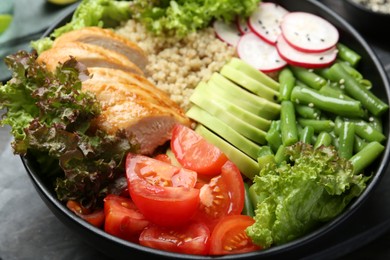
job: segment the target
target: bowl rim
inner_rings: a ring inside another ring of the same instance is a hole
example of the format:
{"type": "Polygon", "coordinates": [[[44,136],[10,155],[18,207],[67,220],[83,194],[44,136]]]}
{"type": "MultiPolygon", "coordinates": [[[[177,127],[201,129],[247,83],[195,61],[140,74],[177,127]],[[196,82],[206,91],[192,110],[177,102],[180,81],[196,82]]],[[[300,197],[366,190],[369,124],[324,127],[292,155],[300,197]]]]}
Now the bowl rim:
{"type": "MultiPolygon", "coordinates": [[[[94,239],[105,239],[117,246],[124,247],[128,250],[137,250],[141,253],[148,254],[152,253],[156,256],[172,258],[191,259],[215,259],[211,256],[200,256],[170,252],[142,246],[138,244],[127,241],[106,233],[105,231],[90,224],[78,217],[72,212],[52,194],[50,188],[46,187],[44,183],[35,171],[33,167],[26,156],[20,156],[23,164],[36,189],[43,200],[56,216],[60,218],[67,227],[72,222],[72,228],[82,228],[84,233],[85,231],[89,237],[97,237],[94,239]]],[[[383,176],[390,162],[390,138],[387,138],[384,151],[381,156],[380,164],[377,169],[376,172],[361,195],[350,203],[342,213],[315,230],[299,238],[284,244],[276,246],[263,250],[242,254],[218,256],[218,258],[225,259],[246,259],[267,257],[289,252],[301,247],[306,246],[320,237],[330,232],[341,225],[345,221],[366,201],[376,187],[383,176]]],[[[389,79],[380,60],[369,44],[366,42],[359,32],[354,29],[347,21],[334,11],[319,1],[315,0],[304,0],[317,9],[319,9],[327,15],[334,19],[344,27],[347,32],[351,34],[356,42],[366,51],[373,62],[383,84],[384,91],[386,92],[387,103],[390,103],[390,86],[389,79]]],[[[49,36],[60,24],[68,21],[76,8],[79,4],[75,4],[69,11],[55,23],[49,27],[42,37],[49,36]]],[[[270,0],[270,2],[281,2],[289,0],[270,0]]],[[[100,250],[96,245],[86,240],[86,242],[91,244],[98,250],[100,250]]],[[[390,125],[389,116],[389,112],[387,112],[387,119],[390,125]]]]}

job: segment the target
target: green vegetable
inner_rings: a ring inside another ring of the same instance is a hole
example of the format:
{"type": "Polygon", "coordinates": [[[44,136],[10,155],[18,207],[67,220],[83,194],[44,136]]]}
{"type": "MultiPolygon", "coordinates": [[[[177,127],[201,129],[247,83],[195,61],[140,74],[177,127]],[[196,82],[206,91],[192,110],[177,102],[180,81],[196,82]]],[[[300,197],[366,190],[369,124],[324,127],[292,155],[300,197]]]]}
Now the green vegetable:
{"type": "Polygon", "coordinates": [[[120,22],[129,19],[131,16],[130,3],[127,1],[103,0],[83,0],[79,4],[74,13],[70,22],[54,30],[50,37],[46,37],[32,42],[31,45],[39,54],[45,50],[51,48],[54,39],[67,32],[89,26],[112,27],[119,25],[120,22]]]}
{"type": "Polygon", "coordinates": [[[338,157],[337,151],[332,147],[320,147],[316,150],[310,145],[299,142],[286,148],[286,153],[291,163],[285,162],[278,164],[267,164],[254,179],[254,183],[249,190],[253,189],[259,199],[255,213],[255,224],[247,228],[246,232],[253,242],[264,248],[285,243],[300,237],[325,222],[330,220],[340,214],[352,199],[360,195],[365,188],[370,177],[354,174],[351,162],[343,158],[338,157]]]}
{"type": "Polygon", "coordinates": [[[148,30],[157,35],[169,35],[178,37],[182,37],[201,28],[208,26],[213,19],[223,20],[227,22],[232,22],[237,16],[248,17],[257,7],[260,0],[216,0],[212,1],[202,0],[161,0],[159,1],[139,0],[132,1],[134,17],[140,20],[145,25],[148,30]]]}
{"type": "Polygon", "coordinates": [[[58,198],[64,201],[69,199],[81,201],[84,206],[92,208],[96,205],[110,182],[117,177],[117,172],[123,169],[122,160],[126,152],[132,148],[128,140],[120,136],[109,136],[99,131],[90,132],[91,121],[100,114],[100,106],[93,95],[81,91],[81,80],[87,77],[85,67],[79,63],[75,59],[71,59],[58,67],[55,73],[50,73],[35,61],[36,56],[22,51],[6,57],[5,62],[13,74],[13,78],[4,85],[0,85],[0,108],[5,110],[0,125],[10,125],[14,138],[12,145],[15,154],[33,156],[41,166],[40,173],[46,179],[53,182],[58,198]]]}

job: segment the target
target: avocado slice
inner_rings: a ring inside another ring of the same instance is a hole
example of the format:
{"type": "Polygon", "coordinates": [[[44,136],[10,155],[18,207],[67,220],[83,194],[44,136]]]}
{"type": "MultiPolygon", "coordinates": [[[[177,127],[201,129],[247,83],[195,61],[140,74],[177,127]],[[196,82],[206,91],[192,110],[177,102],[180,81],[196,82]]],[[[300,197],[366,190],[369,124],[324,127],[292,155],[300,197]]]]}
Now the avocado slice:
{"type": "Polygon", "coordinates": [[[190,101],[195,104],[207,111],[209,113],[230,125],[239,133],[257,143],[262,144],[266,143],[265,135],[266,137],[266,131],[257,128],[245,121],[226,110],[226,108],[221,104],[220,99],[214,98],[207,96],[203,95],[200,91],[195,90],[191,96],[190,101]]]}
{"type": "Polygon", "coordinates": [[[247,75],[260,82],[273,89],[277,91],[279,91],[280,86],[279,82],[278,82],[263,72],[256,69],[252,66],[239,58],[234,57],[229,61],[228,65],[243,72],[247,75]]]}
{"type": "Polygon", "coordinates": [[[226,111],[245,121],[249,123],[255,127],[265,131],[268,131],[272,120],[265,119],[246,110],[233,103],[231,99],[222,98],[218,95],[214,93],[214,89],[212,86],[214,83],[207,84],[207,83],[202,82],[196,87],[195,92],[197,92],[196,96],[200,98],[215,99],[216,102],[222,106],[223,106],[226,111]]]}
{"type": "Polygon", "coordinates": [[[211,143],[213,144],[223,151],[230,160],[238,167],[242,174],[243,174],[250,179],[253,179],[255,175],[259,174],[259,166],[257,162],[241,151],[214,133],[204,126],[199,123],[195,129],[195,131],[198,133],[211,143]]]}
{"type": "Polygon", "coordinates": [[[233,100],[237,105],[246,110],[264,118],[270,120],[278,118],[280,114],[280,104],[272,102],[268,100],[258,96],[242,88],[220,74],[215,71],[208,82],[210,84],[210,88],[217,95],[229,100],[233,100]]]}
{"type": "Polygon", "coordinates": [[[237,148],[242,151],[255,160],[257,160],[257,156],[261,147],[257,144],[244,137],[231,127],[216,117],[210,114],[206,111],[198,106],[194,105],[186,112],[187,116],[208,128],[217,134],[231,144],[237,148]]]}
{"type": "Polygon", "coordinates": [[[277,102],[279,99],[279,92],[254,79],[247,75],[243,72],[237,69],[226,64],[221,68],[220,74],[224,76],[239,85],[251,92],[272,102],[277,102]]]}

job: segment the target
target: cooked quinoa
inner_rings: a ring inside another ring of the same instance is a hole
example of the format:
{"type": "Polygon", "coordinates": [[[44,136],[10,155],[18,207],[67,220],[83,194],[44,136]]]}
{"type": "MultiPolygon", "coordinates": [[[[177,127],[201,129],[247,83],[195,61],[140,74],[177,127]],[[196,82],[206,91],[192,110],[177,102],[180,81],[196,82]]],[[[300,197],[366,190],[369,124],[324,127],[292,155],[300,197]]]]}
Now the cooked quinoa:
{"type": "Polygon", "coordinates": [[[118,33],[135,42],[145,51],[149,59],[149,63],[147,67],[148,77],[156,86],[169,94],[170,98],[176,102],[186,111],[189,107],[190,103],[189,98],[197,84],[201,81],[207,81],[214,72],[219,71],[226,62],[235,55],[235,48],[228,45],[217,38],[212,28],[207,28],[189,35],[181,40],[174,38],[166,38],[153,36],[139,23],[133,20],[129,20],[125,24],[115,29],[118,33]]]}

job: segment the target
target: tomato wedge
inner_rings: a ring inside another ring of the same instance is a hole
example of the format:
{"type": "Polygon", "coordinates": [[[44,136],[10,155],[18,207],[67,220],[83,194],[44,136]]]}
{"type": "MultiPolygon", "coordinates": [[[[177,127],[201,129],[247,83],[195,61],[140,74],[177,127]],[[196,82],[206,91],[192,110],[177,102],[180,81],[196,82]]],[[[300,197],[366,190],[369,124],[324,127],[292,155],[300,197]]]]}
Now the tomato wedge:
{"type": "Polygon", "coordinates": [[[138,243],[138,239],[140,234],[145,227],[150,223],[139,211],[131,199],[112,194],[108,194],[104,199],[104,209],[105,219],[104,230],[110,234],[126,240],[138,243]]]}
{"type": "Polygon", "coordinates": [[[69,200],[66,205],[68,209],[69,209],[73,212],[78,216],[91,224],[97,227],[102,227],[104,223],[105,217],[103,209],[97,209],[92,212],[85,208],[80,205],[80,203],[73,200],[69,200]]]}
{"type": "Polygon", "coordinates": [[[259,246],[255,245],[252,241],[247,235],[245,231],[246,228],[255,223],[254,219],[246,215],[233,215],[231,216],[227,216],[221,219],[215,227],[211,235],[210,240],[210,255],[220,255],[233,254],[244,253],[254,251],[261,249],[259,246]]]}
{"type": "Polygon", "coordinates": [[[146,156],[129,153],[126,159],[126,172],[130,195],[132,199],[138,208],[148,220],[158,225],[165,226],[175,226],[187,223],[194,214],[198,207],[199,203],[199,190],[194,187],[197,180],[197,173],[193,171],[178,167],[162,161],[152,158],[146,156]]]}
{"type": "Polygon", "coordinates": [[[209,142],[200,135],[190,128],[180,124],[176,124],[172,130],[171,149],[179,163],[185,168],[193,170],[200,174],[211,175],[216,175],[220,173],[222,165],[228,160],[227,156],[218,148],[209,142]]]}
{"type": "Polygon", "coordinates": [[[204,184],[200,189],[200,203],[199,208],[193,219],[206,223],[209,227],[211,231],[218,221],[224,216],[241,214],[244,206],[245,193],[245,189],[242,177],[240,172],[236,165],[232,161],[228,161],[221,167],[221,174],[211,178],[208,184],[204,184]]]}
{"type": "Polygon", "coordinates": [[[139,240],[140,244],[149,247],[172,252],[189,254],[200,255],[204,255],[208,254],[209,248],[209,242],[210,232],[208,228],[205,224],[197,222],[192,222],[187,225],[179,227],[162,227],[154,225],[148,226],[141,234],[139,240]]]}

